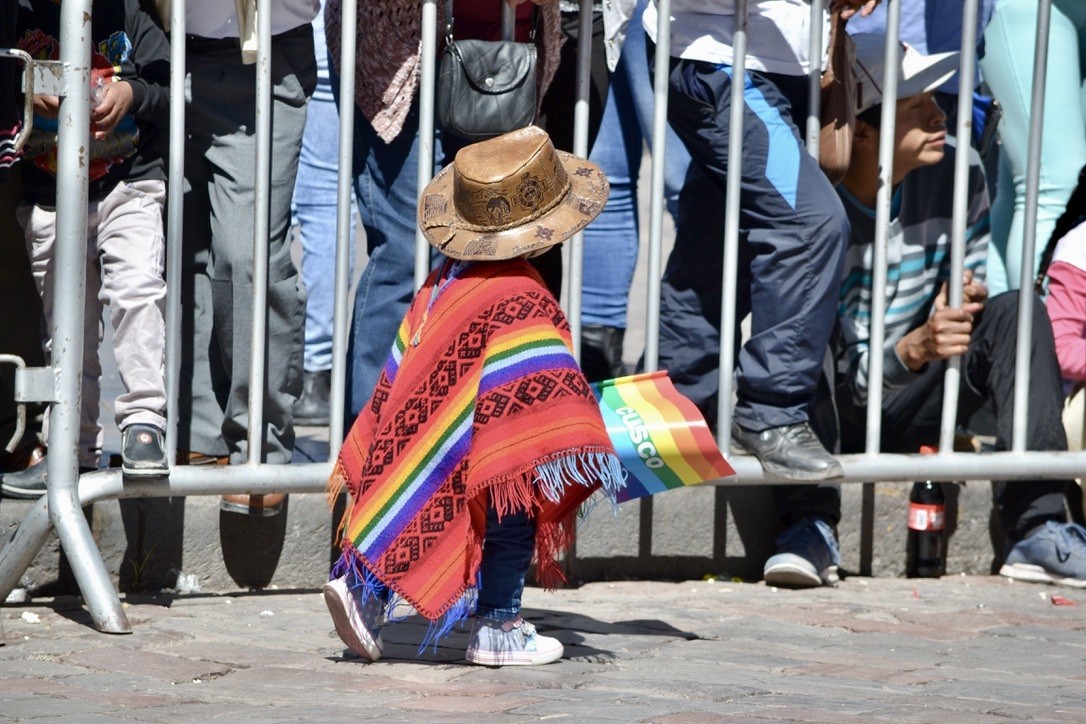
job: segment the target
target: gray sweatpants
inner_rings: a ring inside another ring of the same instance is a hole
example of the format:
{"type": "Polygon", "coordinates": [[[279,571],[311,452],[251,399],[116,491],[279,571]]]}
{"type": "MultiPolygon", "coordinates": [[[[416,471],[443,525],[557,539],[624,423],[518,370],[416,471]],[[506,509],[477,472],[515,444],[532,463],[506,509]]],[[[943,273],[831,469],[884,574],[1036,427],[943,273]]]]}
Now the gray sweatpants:
{"type": "MultiPolygon", "coordinates": [[[[255,65],[243,65],[237,43],[191,39],[188,46],[184,221],[182,292],[182,351],[178,449],[231,457],[234,464],[248,458],[250,343],[254,330],[252,317],[255,186],[255,65]]],[[[258,338],[266,353],[263,462],[289,463],[294,442],[292,407],[301,391],[305,298],[290,252],[288,233],[291,197],[295,183],[308,99],[316,85],[316,73],[311,26],[307,25],[274,37],[271,50],[272,78],[272,118],[269,253],[266,334],[258,338]]]]}
{"type": "MultiPolygon", "coordinates": [[[[167,286],[163,278],[164,254],[163,211],[166,183],[155,179],[118,184],[104,199],[89,202],[88,211],[81,418],[79,440],[79,466],[97,468],[102,445],[102,429],[98,422],[101,368],[97,352],[102,339],[102,304],[109,305],[115,358],[125,391],[115,402],[116,425],[122,429],[139,422],[164,429],[166,404],[164,373],[165,327],[163,310],[167,286]]],[[[55,298],[53,267],[55,251],[57,209],[24,203],[16,212],[24,231],[33,277],[43,303],[45,320],[51,328],[55,298]]],[[[51,354],[51,333],[43,335],[46,357],[51,354]]]]}

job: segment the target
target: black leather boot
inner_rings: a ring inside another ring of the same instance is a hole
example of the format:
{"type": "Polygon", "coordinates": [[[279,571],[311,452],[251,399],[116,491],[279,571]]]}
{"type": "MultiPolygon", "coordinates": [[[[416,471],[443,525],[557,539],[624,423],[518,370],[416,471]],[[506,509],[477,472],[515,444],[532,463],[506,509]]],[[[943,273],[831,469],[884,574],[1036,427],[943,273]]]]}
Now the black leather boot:
{"type": "Polygon", "coordinates": [[[581,331],[581,367],[588,381],[593,382],[624,376],[626,372],[622,359],[625,329],[600,325],[583,325],[581,331]]]}
{"type": "Polygon", "coordinates": [[[303,371],[303,391],[294,408],[294,421],[295,425],[312,426],[329,426],[329,405],[331,374],[330,370],[313,372],[303,371]]]}

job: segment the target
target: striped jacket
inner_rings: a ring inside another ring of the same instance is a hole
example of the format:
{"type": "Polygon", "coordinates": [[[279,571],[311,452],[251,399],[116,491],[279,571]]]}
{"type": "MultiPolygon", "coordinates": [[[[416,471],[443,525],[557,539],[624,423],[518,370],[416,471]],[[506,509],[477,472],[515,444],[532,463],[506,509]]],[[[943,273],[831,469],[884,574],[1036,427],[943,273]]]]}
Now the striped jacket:
{"type": "MultiPolygon", "coordinates": [[[[894,347],[904,335],[923,324],[931,314],[935,297],[949,276],[952,229],[953,187],[955,149],[949,137],[944,158],[939,163],[911,171],[894,190],[888,239],[888,254],[883,395],[886,402],[912,381],[914,374],[898,358],[894,347]]],[[[838,308],[839,328],[838,367],[847,377],[847,384],[857,404],[864,404],[867,398],[875,225],[875,210],[862,205],[842,186],[837,186],[851,225],[838,308]]],[[[989,237],[989,204],[980,157],[970,148],[965,266],[973,271],[975,278],[983,282],[989,237]]]]}

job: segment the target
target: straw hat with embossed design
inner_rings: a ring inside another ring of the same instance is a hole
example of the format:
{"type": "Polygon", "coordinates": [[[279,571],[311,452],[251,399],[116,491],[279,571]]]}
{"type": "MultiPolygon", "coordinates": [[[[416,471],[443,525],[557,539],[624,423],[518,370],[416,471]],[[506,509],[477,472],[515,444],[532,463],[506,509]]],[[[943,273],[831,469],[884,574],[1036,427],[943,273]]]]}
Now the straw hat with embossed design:
{"type": "Polygon", "coordinates": [[[601,212],[609,193],[609,183],[598,166],[574,155],[556,150],[546,132],[534,125],[468,146],[458,152],[453,163],[442,170],[425,188],[418,209],[419,226],[432,246],[447,256],[462,260],[501,260],[534,255],[571,237],[586,226],[601,212]]]}

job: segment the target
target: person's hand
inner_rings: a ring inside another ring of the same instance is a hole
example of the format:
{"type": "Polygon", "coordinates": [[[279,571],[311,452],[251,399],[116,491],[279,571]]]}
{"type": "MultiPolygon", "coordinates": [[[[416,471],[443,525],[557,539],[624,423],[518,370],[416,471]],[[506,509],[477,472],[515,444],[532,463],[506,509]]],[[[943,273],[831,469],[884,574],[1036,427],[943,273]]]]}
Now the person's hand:
{"type": "Polygon", "coordinates": [[[867,17],[874,11],[875,7],[879,4],[880,0],[835,0],[831,5],[832,9],[842,8],[841,17],[847,20],[853,16],[858,12],[860,16],[867,17]]]}
{"type": "MultiPolygon", "coordinates": [[[[982,302],[972,301],[965,303],[961,309],[952,308],[947,305],[947,286],[945,282],[934,302],[934,312],[924,324],[908,333],[895,346],[899,358],[910,370],[917,371],[929,362],[944,359],[963,354],[967,351],[970,341],[974,316],[973,308],[978,312],[983,306],[982,302]]],[[[983,285],[972,282],[970,277],[970,283],[974,284],[986,295],[983,285]]]]}
{"type": "Polygon", "coordinates": [[[40,117],[50,119],[54,119],[58,117],[59,111],[59,97],[54,95],[36,95],[32,98],[34,114],[40,117]]]}
{"type": "Polygon", "coordinates": [[[118,81],[103,86],[103,94],[96,108],[91,111],[91,119],[94,131],[93,138],[98,139],[104,138],[115,129],[120,120],[127,114],[133,99],[132,87],[127,81],[118,81]]]}
{"type": "Polygon", "coordinates": [[[988,297],[988,291],[986,287],[983,283],[973,279],[973,274],[971,270],[965,269],[963,277],[963,308],[975,315],[981,311],[988,297]]]}

